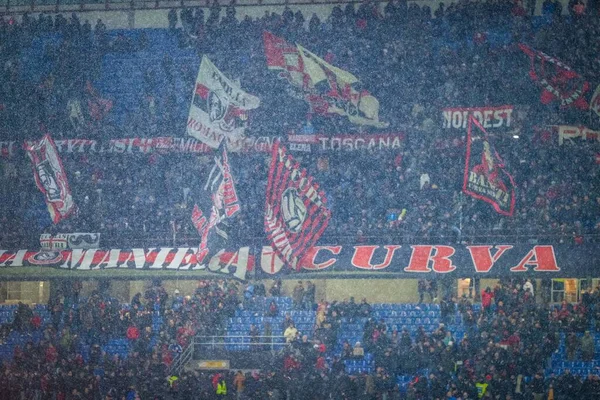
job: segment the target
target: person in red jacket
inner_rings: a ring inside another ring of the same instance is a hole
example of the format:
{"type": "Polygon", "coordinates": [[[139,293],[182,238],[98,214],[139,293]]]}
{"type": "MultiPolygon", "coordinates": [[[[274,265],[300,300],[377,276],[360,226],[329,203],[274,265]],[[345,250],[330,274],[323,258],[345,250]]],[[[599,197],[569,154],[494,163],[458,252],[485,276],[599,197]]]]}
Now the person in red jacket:
{"type": "Polygon", "coordinates": [[[45,359],[48,364],[52,364],[52,365],[56,363],[58,358],[58,352],[55,347],[51,344],[49,344],[49,345],[45,352],[45,359]]]}
{"type": "Polygon", "coordinates": [[[494,294],[491,289],[490,287],[486,287],[486,289],[482,292],[481,297],[481,301],[482,307],[484,312],[489,313],[491,310],[492,299],[494,298],[494,294]]]}
{"type": "Polygon", "coordinates": [[[140,331],[139,330],[135,325],[131,325],[127,330],[126,335],[129,340],[135,340],[139,339],[140,335],[140,331]]]}
{"type": "Polygon", "coordinates": [[[34,314],[32,318],[31,319],[31,323],[32,327],[36,330],[39,330],[41,327],[42,323],[42,319],[39,314],[34,314]]]}

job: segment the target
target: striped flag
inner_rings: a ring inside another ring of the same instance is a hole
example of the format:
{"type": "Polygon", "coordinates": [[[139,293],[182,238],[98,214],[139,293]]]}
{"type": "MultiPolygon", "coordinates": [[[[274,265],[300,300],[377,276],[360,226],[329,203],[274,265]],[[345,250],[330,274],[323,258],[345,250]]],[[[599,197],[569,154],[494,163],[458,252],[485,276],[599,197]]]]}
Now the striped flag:
{"type": "Polygon", "coordinates": [[[543,89],[539,100],[544,104],[548,104],[555,100],[560,101],[561,108],[574,107],[582,110],[586,110],[590,107],[584,96],[589,90],[590,85],[583,77],[559,60],[540,51],[534,49],[524,44],[519,44],[519,48],[530,58],[530,69],[529,76],[543,89]]]}
{"type": "Polygon", "coordinates": [[[35,181],[38,188],[44,195],[45,199],[52,221],[56,224],[77,210],[70,191],[66,175],[54,143],[50,136],[47,134],[39,141],[28,145],[27,152],[33,164],[35,181]]]}
{"type": "Polygon", "coordinates": [[[273,146],[266,194],[265,231],[273,249],[285,264],[291,268],[297,270],[301,267],[300,262],[308,250],[319,240],[326,228],[331,217],[331,212],[326,206],[326,198],[325,194],[307,173],[292,156],[288,154],[285,148],[277,141],[273,146]]]}

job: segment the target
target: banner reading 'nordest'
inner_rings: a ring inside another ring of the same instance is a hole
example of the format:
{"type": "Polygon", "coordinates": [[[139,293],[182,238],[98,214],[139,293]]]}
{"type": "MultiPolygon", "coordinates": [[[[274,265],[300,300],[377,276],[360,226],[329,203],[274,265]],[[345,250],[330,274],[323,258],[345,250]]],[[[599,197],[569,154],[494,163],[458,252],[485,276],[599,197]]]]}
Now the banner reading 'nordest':
{"type": "Polygon", "coordinates": [[[494,128],[510,128],[512,123],[512,115],[515,108],[511,105],[503,105],[494,107],[488,106],[484,107],[466,108],[443,108],[443,128],[448,129],[452,128],[457,129],[466,129],[468,124],[469,117],[474,117],[485,129],[494,128]]]}

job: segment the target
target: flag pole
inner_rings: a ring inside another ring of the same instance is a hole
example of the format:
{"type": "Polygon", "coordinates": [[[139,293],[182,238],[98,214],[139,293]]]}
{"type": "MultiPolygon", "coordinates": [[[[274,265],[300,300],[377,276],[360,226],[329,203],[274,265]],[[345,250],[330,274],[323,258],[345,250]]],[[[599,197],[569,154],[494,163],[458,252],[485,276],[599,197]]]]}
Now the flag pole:
{"type": "Polygon", "coordinates": [[[463,218],[463,213],[464,195],[463,191],[461,190],[459,194],[459,228],[458,239],[458,243],[461,243],[462,241],[463,218]]]}

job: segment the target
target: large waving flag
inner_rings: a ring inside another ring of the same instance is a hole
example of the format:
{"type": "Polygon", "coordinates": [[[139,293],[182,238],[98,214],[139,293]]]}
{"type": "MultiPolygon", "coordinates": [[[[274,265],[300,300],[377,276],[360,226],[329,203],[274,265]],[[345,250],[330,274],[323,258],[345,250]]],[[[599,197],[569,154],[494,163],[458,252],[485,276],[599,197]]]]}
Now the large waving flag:
{"type": "Polygon", "coordinates": [[[27,152],[33,164],[35,181],[38,188],[44,195],[45,199],[52,221],[56,224],[77,210],[70,191],[67,178],[54,143],[51,137],[46,134],[40,141],[28,145],[27,152]]]}
{"type": "Polygon", "coordinates": [[[201,237],[197,260],[201,264],[211,250],[225,248],[224,244],[229,240],[229,219],[236,215],[240,210],[240,206],[225,146],[222,146],[222,153],[215,152],[214,163],[200,192],[199,201],[201,205],[195,204],[192,213],[192,221],[201,237]]]}
{"type": "Polygon", "coordinates": [[[504,168],[504,163],[489,141],[487,133],[481,124],[474,117],[470,115],[468,125],[466,159],[464,173],[463,192],[477,199],[482,200],[492,205],[497,212],[503,215],[512,216],[514,211],[515,201],[515,184],[513,178],[504,168]]]}
{"type": "Polygon", "coordinates": [[[265,231],[273,249],[285,264],[294,269],[300,269],[300,262],[305,254],[318,240],[322,235],[328,224],[331,217],[331,212],[326,206],[326,199],[325,195],[304,168],[288,154],[285,148],[277,141],[273,146],[266,195],[265,220],[265,231]]]}
{"type": "Polygon", "coordinates": [[[523,44],[519,44],[520,49],[529,56],[531,64],[530,73],[531,78],[539,84],[543,89],[539,100],[544,104],[548,104],[555,100],[559,100],[562,108],[573,106],[582,110],[587,110],[589,106],[584,95],[590,88],[589,83],[581,76],[559,60],[540,51],[531,48],[523,44]]]}
{"type": "Polygon", "coordinates": [[[358,89],[359,79],[349,72],[332,65],[300,45],[292,46],[283,39],[265,31],[263,37],[265,53],[268,67],[272,69],[281,70],[280,76],[288,81],[294,88],[299,97],[303,97],[310,105],[312,112],[323,115],[330,115],[335,114],[347,117],[353,124],[374,126],[380,128],[387,127],[389,124],[379,120],[379,101],[367,91],[358,89]]]}
{"type": "Polygon", "coordinates": [[[237,194],[226,148],[224,143],[219,150],[214,152],[214,161],[204,183],[198,192],[195,205],[192,212],[191,219],[200,236],[200,243],[195,258],[196,264],[208,266],[208,271],[226,273],[241,279],[245,279],[247,271],[253,270],[254,260],[250,253],[249,247],[238,248],[235,237],[235,229],[232,225],[232,218],[241,212],[240,202],[237,194]]]}
{"type": "Polygon", "coordinates": [[[218,148],[223,139],[231,150],[237,150],[241,147],[248,118],[248,111],[257,108],[261,101],[256,97],[247,93],[241,89],[239,82],[231,80],[221,73],[205,55],[202,59],[196,82],[188,119],[187,128],[188,135],[192,136],[213,148],[218,148]]]}

